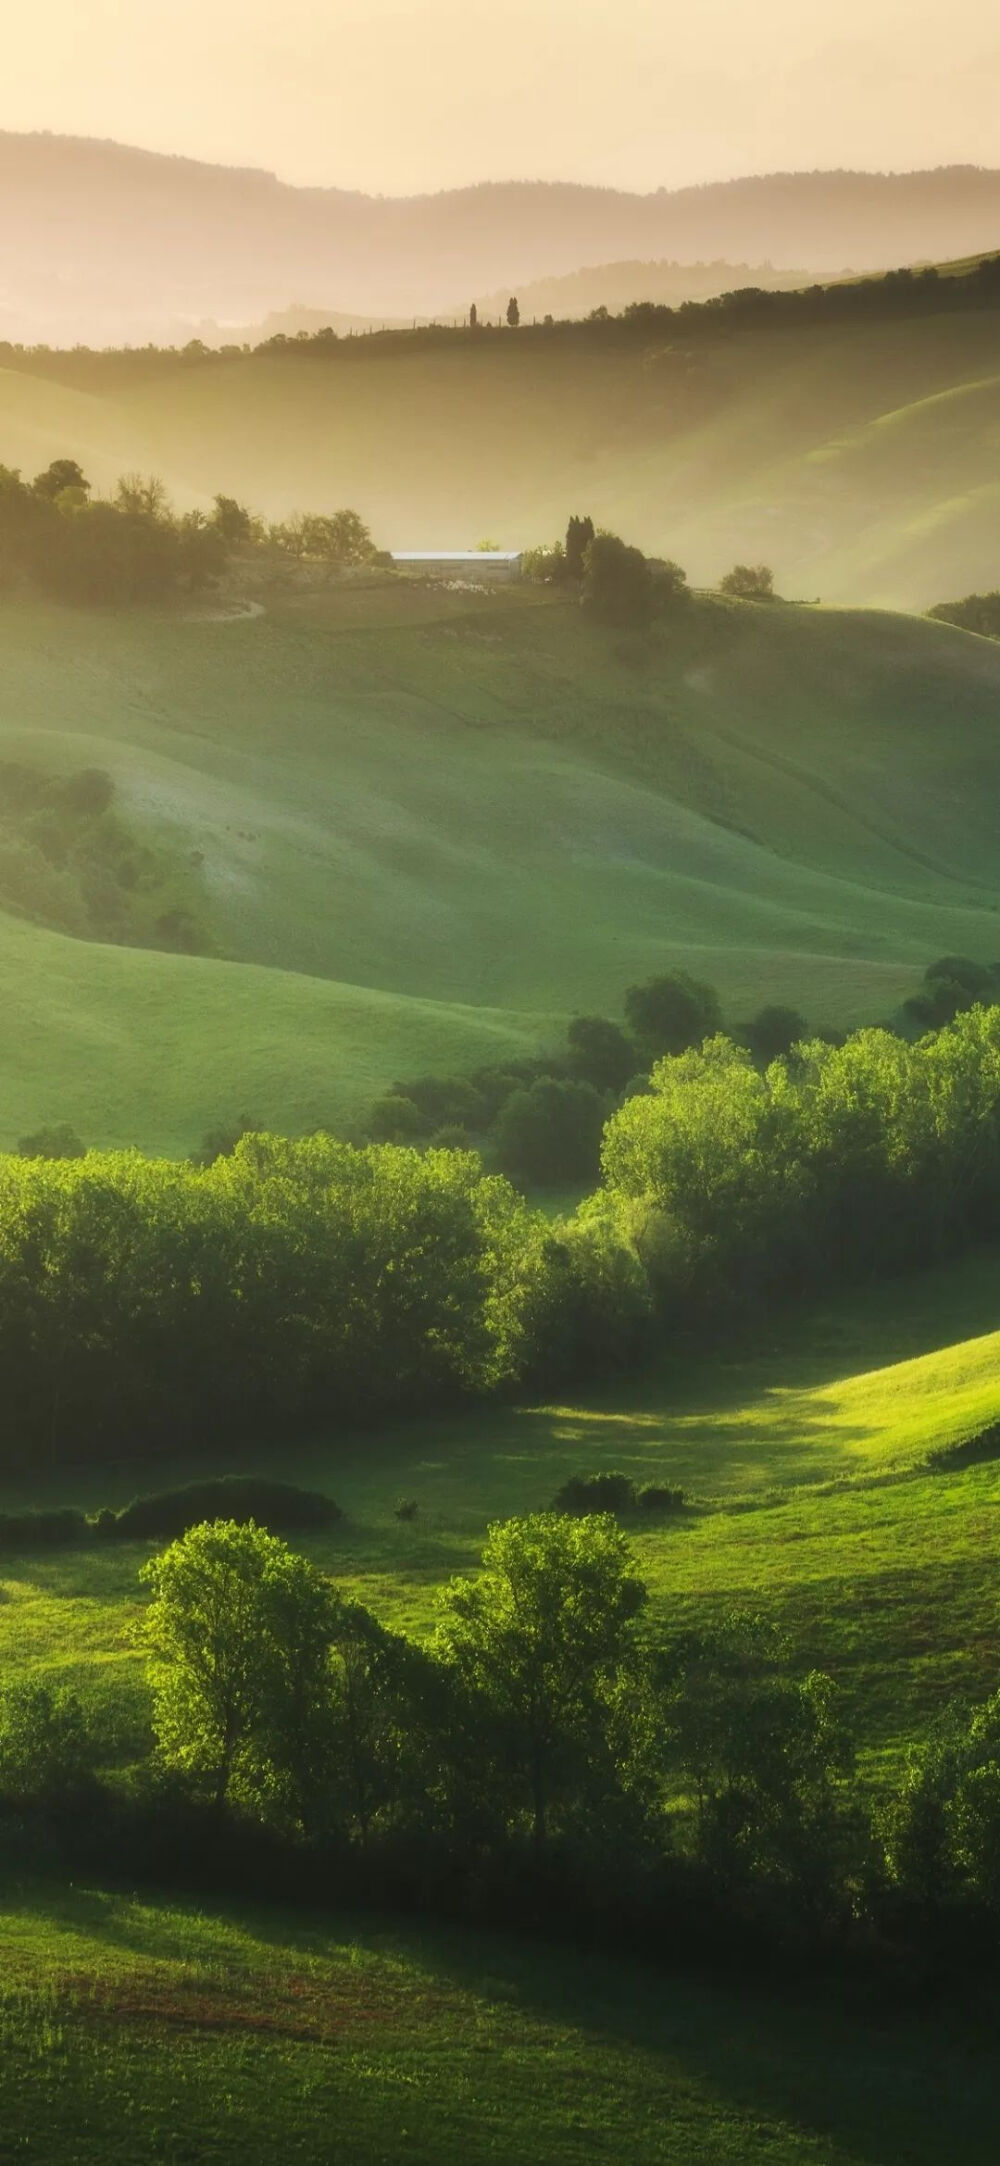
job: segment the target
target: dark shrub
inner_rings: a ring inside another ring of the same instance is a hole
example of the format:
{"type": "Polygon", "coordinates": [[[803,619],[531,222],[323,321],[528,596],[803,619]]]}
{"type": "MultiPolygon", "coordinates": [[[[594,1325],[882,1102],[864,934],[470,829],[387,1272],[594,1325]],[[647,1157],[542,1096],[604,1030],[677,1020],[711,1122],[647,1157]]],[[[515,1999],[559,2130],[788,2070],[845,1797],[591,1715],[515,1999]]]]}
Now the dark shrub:
{"type": "Polygon", "coordinates": [[[417,1518],[419,1510],[418,1502],[412,1499],[402,1499],[396,1504],[394,1517],[398,1520],[405,1523],[412,1523],[417,1518]]]}
{"type": "Polygon", "coordinates": [[[86,1155],[86,1145],[70,1125],[63,1123],[43,1128],[19,1139],[17,1149],[19,1156],[28,1159],[57,1159],[80,1158],[86,1155]]]}
{"type": "Polygon", "coordinates": [[[560,1513],[583,1516],[596,1513],[614,1514],[627,1509],[635,1503],[635,1488],[630,1478],[619,1472],[600,1472],[592,1475],[571,1477],[557,1494],[553,1508],[560,1513]]]}
{"type": "Polygon", "coordinates": [[[609,533],[599,533],[588,545],[584,554],[584,570],[581,600],[584,610],[597,621],[616,627],[647,627],[656,612],[657,598],[650,566],[641,551],[609,533]]]}
{"type": "Polygon", "coordinates": [[[236,1476],[198,1482],[137,1499],[117,1515],[116,1532],[119,1539],[175,1539],[203,1521],[222,1519],[245,1523],[251,1520],[273,1532],[305,1531],[333,1524],[344,1515],[334,1501],[323,1494],[273,1480],[251,1476],[236,1476]]]}
{"type": "Polygon", "coordinates": [[[636,1058],[635,1047],[616,1023],[602,1017],[578,1016],[571,1021],[567,1032],[571,1064],[575,1075],[600,1090],[618,1093],[622,1092],[634,1073],[636,1058]]]}
{"type": "Polygon", "coordinates": [[[718,997],[713,986],[678,971],[628,988],[625,997],[626,1016],[633,1035],[642,1052],[652,1061],[666,1055],[677,1055],[698,1045],[721,1029],[721,1013],[718,997]]]}
{"type": "Polygon", "coordinates": [[[368,1131],[373,1141],[387,1143],[405,1143],[427,1132],[427,1123],[423,1114],[411,1098],[390,1092],[374,1103],[369,1114],[368,1131]]]}
{"type": "Polygon", "coordinates": [[[652,1513],[678,1512],[683,1509],[685,1502],[685,1493],[681,1489],[655,1483],[647,1483],[638,1490],[636,1500],[642,1510],[652,1513]]]}
{"type": "Polygon", "coordinates": [[[69,1547],[84,1542],[89,1534],[89,1524],[83,1512],[70,1508],[0,1515],[0,1549],[23,1550],[29,1551],[39,1548],[69,1547]]]}
{"type": "Polygon", "coordinates": [[[505,1101],[492,1131],[497,1160],[502,1170],[512,1178],[545,1187],[598,1178],[600,1143],[607,1110],[599,1094],[590,1083],[549,1076],[540,1078],[528,1088],[519,1088],[505,1101]]]}

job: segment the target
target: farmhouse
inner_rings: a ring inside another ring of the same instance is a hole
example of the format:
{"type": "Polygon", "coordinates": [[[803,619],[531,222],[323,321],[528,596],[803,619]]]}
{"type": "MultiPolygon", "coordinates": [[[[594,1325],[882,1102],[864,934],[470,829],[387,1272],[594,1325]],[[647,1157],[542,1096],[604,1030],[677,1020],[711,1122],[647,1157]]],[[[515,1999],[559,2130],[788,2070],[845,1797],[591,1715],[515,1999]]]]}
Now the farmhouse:
{"type": "Polygon", "coordinates": [[[514,580],[521,574],[521,551],[490,550],[462,551],[391,551],[391,564],[403,571],[438,579],[473,577],[477,579],[514,580]]]}

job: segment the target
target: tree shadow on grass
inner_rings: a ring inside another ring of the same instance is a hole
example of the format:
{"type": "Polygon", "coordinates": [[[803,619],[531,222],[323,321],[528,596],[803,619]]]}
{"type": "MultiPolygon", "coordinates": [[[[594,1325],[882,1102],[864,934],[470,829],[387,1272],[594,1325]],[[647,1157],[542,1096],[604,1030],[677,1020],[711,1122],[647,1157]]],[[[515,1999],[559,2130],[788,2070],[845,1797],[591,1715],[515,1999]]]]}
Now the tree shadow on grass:
{"type": "MultiPolygon", "coordinates": [[[[645,2147],[650,2099],[660,2094],[665,2117],[678,2105],[693,2128],[692,2107],[721,2118],[720,2148],[690,2154],[700,2162],[796,2157],[843,2166],[937,2166],[949,2156],[968,2166],[995,2166],[1000,2057],[988,2015],[893,2007],[879,1989],[852,1985],[850,2008],[842,1991],[828,1984],[762,1988],[759,1978],[707,1977],[495,1933],[404,1926],[348,1915],[335,1919],[276,1909],[131,1900],[98,1891],[36,1886],[5,1908],[67,1932],[67,1959],[77,1976],[88,1938],[141,1965],[176,1962],[222,1992],[257,1966],[263,1985],[328,1960],[330,1989],[342,1994],[354,1970],[359,1997],[377,1997],[380,1970],[392,1997],[395,2033],[411,2031],[415,2045],[434,2052],[441,2044],[428,2022],[452,2023],[451,2051],[481,2052],[490,2022],[525,2022],[522,2045],[534,2045],[530,2025],[543,2026],[548,2057],[621,2053],[619,2064],[601,2060],[602,2128],[606,2130],[607,2089],[620,2087],[622,2141],[639,2095],[645,2108],[630,2155],[651,2161],[662,2153],[645,2147]],[[459,2020],[471,2001],[487,2020],[472,2033],[459,2020]]],[[[586,2140],[588,2105],[586,2075],[574,2096],[575,2126],[586,2140]]],[[[378,2041],[369,2074],[377,2075],[378,2041]]]]}

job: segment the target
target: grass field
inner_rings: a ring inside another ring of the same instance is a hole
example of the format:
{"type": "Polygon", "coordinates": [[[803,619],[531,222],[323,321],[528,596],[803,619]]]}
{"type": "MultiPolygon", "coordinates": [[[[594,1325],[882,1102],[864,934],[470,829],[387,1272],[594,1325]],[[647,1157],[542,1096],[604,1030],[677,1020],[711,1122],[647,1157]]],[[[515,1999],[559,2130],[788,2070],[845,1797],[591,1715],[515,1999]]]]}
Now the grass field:
{"type": "MultiPolygon", "coordinates": [[[[345,1523],[301,1546],[391,1624],[420,1636],[433,1630],[435,1589],[452,1573],[474,1568],[489,1521],[547,1507],[568,1475],[604,1468],[681,1485],[690,1501],[680,1522],[634,1522],[630,1529],[660,1625],[705,1618],[735,1604],[764,1609],[788,1632],[794,1665],[830,1667],[846,1689],[872,1781],[878,1782],[952,1694],[985,1695],[997,1680],[995,1556],[1000,1466],[988,1464],[945,1473],[928,1470],[929,1454],[1000,1418],[1000,1256],[990,1252],[787,1319],[726,1357],[677,1357],[651,1377],[606,1388],[568,1404],[500,1408],[348,1436],[239,1452],[239,1470],[267,1469],[329,1491],[347,1512],[345,1523]],[[418,1502],[412,1525],[394,1517],[401,1495],[418,1502]]],[[[147,1547],[128,1545],[2,1560],[0,1638],[8,1671],[41,1670],[124,1712],[115,1749],[129,1754],[141,1733],[143,1699],[133,1628],[141,1604],[137,1572],[147,1547]]],[[[3,1484],[3,1509],[57,1502],[119,1507],[141,1487],[225,1470],[226,1460],[178,1455],[140,1479],[134,1467],[43,1471],[3,1484]]]]}
{"type": "Polygon", "coordinates": [[[288,1130],[353,1122],[397,1075],[471,1068],[555,1041],[572,1011],[618,1012],[626,984],[679,964],[717,982],[732,1021],[769,999],[792,1002],[816,1025],[880,1019],[940,952],[998,953],[994,804],[1000,769],[995,723],[1000,651],[988,642],[921,619],[701,602],[646,650],[582,623],[574,604],[528,589],[472,596],[393,583],[271,599],[265,616],[240,622],[87,614],[9,601],[0,608],[5,667],[0,696],[0,756],[66,771],[95,764],[113,773],[124,818],[179,863],[194,853],[214,955],[195,958],[92,945],[0,916],[0,978],[8,1027],[0,1075],[0,1141],[66,1118],[91,1142],[187,1152],[208,1128],[241,1115],[288,1130]]]}
{"type": "Polygon", "coordinates": [[[947,2151],[975,2166],[995,2158],[996,2045],[979,2027],[940,2018],[898,2023],[862,1995],[852,2008],[678,1981],[578,1952],[569,1957],[492,1937],[314,1922],[263,1909],[250,1916],[78,1889],[54,1895],[41,1884],[18,1892],[0,1923],[0,2035],[4,2064],[3,2155],[49,2166],[132,2166],[136,2159],[171,2166],[238,2160],[258,2166],[274,2157],[355,2166],[460,2166],[580,2166],[591,2159],[671,2166],[934,2166],[947,2151]]]}
{"type": "MultiPolygon", "coordinates": [[[[261,2160],[275,2149],[304,2161],[386,2162],[639,2160],[674,2166],[934,2166],[947,2151],[977,2166],[995,2157],[996,2045],[989,2017],[892,2010],[863,1991],[787,1996],[471,1933],[174,1900],[38,1881],[7,1885],[0,1900],[0,2028],[5,2076],[0,2155],[77,2166],[99,2161],[261,2160]]],[[[677,1358],[652,1379],[562,1405],[512,1408],[240,1458],[328,1488],[349,1512],[343,1527],[302,1546],[386,1618],[420,1636],[433,1626],[435,1587],[453,1571],[474,1567],[489,1519],[546,1505],[567,1473],[604,1466],[681,1481],[692,1500],[680,1524],[631,1528],[660,1625],[703,1619],[735,1602],[761,1609],[786,1627],[795,1668],[824,1664],[840,1678],[863,1743],[862,1775],[878,1789],[942,1705],[996,1688],[996,1539],[1000,1466],[930,1474],[926,1455],[1000,1416],[1000,1254],[987,1253],[781,1321],[723,1359],[677,1358]],[[399,1493],[420,1503],[412,1526],[393,1517],[399,1493]]],[[[0,1642],[5,1678],[31,1673],[73,1683],[105,1723],[110,1760],[144,1749],[145,1700],[134,1636],[144,1545],[2,1560],[0,1642]]],[[[132,1471],[38,1474],[4,1490],[3,1505],[122,1502],[137,1485],[132,1471]]],[[[182,1479],[193,1470],[178,1455],[155,1478],[182,1479]]]]}

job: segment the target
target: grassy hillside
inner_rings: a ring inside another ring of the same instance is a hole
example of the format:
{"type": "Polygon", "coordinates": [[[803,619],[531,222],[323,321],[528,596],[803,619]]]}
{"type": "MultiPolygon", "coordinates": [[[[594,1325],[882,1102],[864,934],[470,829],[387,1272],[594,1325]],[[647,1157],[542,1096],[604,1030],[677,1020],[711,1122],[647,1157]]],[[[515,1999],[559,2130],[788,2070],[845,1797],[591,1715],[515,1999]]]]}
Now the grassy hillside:
{"type": "Polygon", "coordinates": [[[0,456],[33,472],[58,453],[77,455],[102,487],[127,467],[160,470],[183,505],[224,489],[274,515],[353,502],[386,547],[467,547],[485,532],[514,547],[555,535],[573,507],[684,564],[695,581],[712,584],[734,560],[772,561],[784,592],[832,601],[921,608],[971,587],[995,587],[998,574],[992,492],[1000,485],[1000,314],[993,309],[814,323],[672,318],[641,333],[503,334],[436,344],[400,338],[340,341],[323,359],[292,351],[194,363],[170,356],[24,358],[0,372],[0,456]]]}
{"type": "Polygon", "coordinates": [[[186,957],[89,944],[8,916],[0,918],[0,968],[9,1026],[0,1074],[0,1136],[11,1139],[45,1119],[71,1119],[91,1141],[186,1151],[207,1126],[240,1113],[286,1128],[352,1121],[394,1076],[465,1067],[552,1041],[574,1010],[617,1011],[626,984],[679,963],[717,982],[733,1020],[770,998],[794,1002],[816,1025],[880,1018],[938,952],[1000,952],[996,915],[999,650],[944,626],[893,617],[700,603],[646,648],[584,624],[574,603],[525,588],[480,596],[391,582],[309,596],[275,595],[253,621],[89,614],[8,601],[1,607],[5,665],[0,697],[0,757],[61,774],[96,765],[113,775],[118,808],[133,833],[196,868],[210,956],[186,957]]]}
{"type": "MultiPolygon", "coordinates": [[[[10,2084],[4,2129],[13,2154],[47,2162],[268,2158],[275,2146],[320,2166],[335,2128],[342,2155],[367,2166],[403,2156],[426,2162],[617,2159],[714,2166],[935,2166],[947,2146],[982,2166],[995,2155],[995,2041],[982,2022],[873,2007],[859,1984],[844,2004],[740,1989],[490,1936],[160,1899],[96,1887],[53,1888],[41,1880],[7,1890],[0,1930],[4,1980],[0,2016],[10,2084]]],[[[787,1320],[769,1346],[733,1350],[727,1362],[683,1362],[627,1393],[446,1421],[260,1457],[283,1475],[325,1485],[349,1510],[343,1525],[302,1545],[381,1614],[420,1636],[432,1626],[434,1587],[476,1561],[488,1520],[547,1503],[567,1474],[600,1465],[684,1481],[692,1501],[680,1523],[632,1529],[658,1621],[674,1627],[744,1603],[786,1627],[794,1667],[828,1666],[846,1690],[868,1780],[877,1786],[942,1706],[995,1688],[995,1532],[1000,1468],[929,1474],[926,1454],[1000,1414],[1000,1257],[987,1254],[787,1320]],[[402,1526],[392,1513],[400,1492],[419,1501],[418,1520],[402,1526]]],[[[145,1544],[3,1558],[0,1637],[5,1673],[69,1681],[108,1717],[109,1750],[126,1760],[146,1743],[143,1689],[133,1632],[145,1544]]],[[[93,1470],[57,1486],[89,1506],[125,1498],[127,1476],[93,1470]]],[[[3,1504],[55,1501],[43,1474],[4,1491],[3,1504]]],[[[189,1472],[178,1457],[163,1478],[189,1472]]]]}
{"type": "Polygon", "coordinates": [[[19,1890],[0,1927],[4,1974],[0,2005],[6,2071],[5,2138],[11,2156],[49,2166],[169,2166],[195,2160],[263,2166],[276,2155],[322,2166],[333,2156],[357,2166],[412,2160],[415,2166],[580,2166],[593,2159],[656,2166],[934,2166],[949,2151],[975,2166],[994,2159],[996,2048],[937,2015],[900,2022],[856,1999],[850,2009],[672,1979],[579,1951],[559,1955],[499,1938],[297,1917],[263,1909],[250,1916],[80,1888],[57,1893],[40,1884],[19,1890]]]}
{"type": "MultiPolygon", "coordinates": [[[[690,1504],[681,1521],[630,1527],[661,1620],[701,1619],[734,1603],[767,1610],[789,1631],[796,1667],[829,1666],[844,1684],[873,1775],[902,1752],[952,1693],[985,1694],[995,1686],[995,1577],[992,1534],[1000,1492],[1000,1464],[932,1472],[928,1455],[1000,1419],[1000,1255],[980,1253],[948,1267],[846,1296],[775,1325],[770,1345],[755,1334],[724,1358],[674,1358],[656,1374],[572,1400],[439,1419],[280,1449],[281,1476],[328,1491],[347,1511],[345,1523],[300,1545],[389,1621],[419,1635],[432,1629],[434,1589],[452,1573],[474,1568],[489,1521],[547,1507],[570,1474],[607,1469],[683,1486],[690,1504]],[[400,1524],[393,1509],[401,1494],[418,1502],[417,1521],[400,1524]]],[[[3,1558],[2,1646],[10,1669],[39,1666],[92,1692],[135,1698],[140,1682],[130,1625],[138,1610],[141,1544],[87,1552],[3,1558]]],[[[89,1467],[4,1481],[3,1509],[70,1501],[90,1510],[123,1505],[135,1491],[135,1471],[89,1467]]],[[[174,1455],[163,1481],[224,1470],[224,1460],[174,1455]]],[[[263,1445],[240,1454],[241,1470],[275,1469],[274,1451],[263,1445]]]]}

